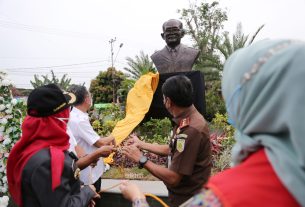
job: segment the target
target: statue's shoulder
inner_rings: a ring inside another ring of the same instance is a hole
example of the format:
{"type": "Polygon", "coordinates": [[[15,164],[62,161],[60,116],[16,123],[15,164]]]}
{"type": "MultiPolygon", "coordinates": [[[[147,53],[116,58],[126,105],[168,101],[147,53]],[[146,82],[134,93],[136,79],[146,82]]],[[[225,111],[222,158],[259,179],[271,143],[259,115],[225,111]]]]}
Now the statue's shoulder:
{"type": "Polygon", "coordinates": [[[151,58],[157,57],[161,55],[161,56],[165,54],[166,50],[166,47],[164,47],[164,48],[160,50],[156,50],[151,56],[151,58]]]}
{"type": "Polygon", "coordinates": [[[184,48],[184,49],[194,53],[198,53],[200,50],[197,49],[192,47],[181,44],[181,47],[184,48]]]}

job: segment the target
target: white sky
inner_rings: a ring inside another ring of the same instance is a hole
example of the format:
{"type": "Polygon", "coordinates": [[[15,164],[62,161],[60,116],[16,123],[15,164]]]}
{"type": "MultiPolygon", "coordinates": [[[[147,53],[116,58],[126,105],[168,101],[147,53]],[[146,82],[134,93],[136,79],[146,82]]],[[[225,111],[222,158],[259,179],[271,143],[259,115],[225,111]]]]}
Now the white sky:
{"type": "MultiPolygon", "coordinates": [[[[85,82],[88,87],[91,79],[95,78],[99,71],[107,69],[111,64],[109,39],[117,37],[114,46],[114,57],[117,56],[115,67],[122,70],[126,65],[126,56],[134,58],[141,50],[150,55],[156,50],[161,49],[165,44],[160,35],[163,22],[171,18],[180,18],[177,9],[188,8],[189,0],[113,0],[109,1],[97,0],[0,0],[0,69],[5,69],[13,83],[18,87],[31,88],[30,82],[35,74],[49,74],[51,68],[41,68],[47,66],[67,65],[92,62],[88,64],[84,64],[65,67],[58,67],[52,68],[60,78],[66,72],[74,84],[85,82]],[[125,45],[119,50],[120,43],[125,45]]],[[[220,5],[227,10],[229,20],[225,24],[225,29],[233,33],[238,22],[242,22],[245,34],[253,34],[260,25],[265,24],[264,29],[259,33],[257,40],[267,38],[291,38],[305,40],[305,0],[221,0],[220,5]]],[[[181,42],[190,45],[190,40],[185,37],[181,42]]]]}

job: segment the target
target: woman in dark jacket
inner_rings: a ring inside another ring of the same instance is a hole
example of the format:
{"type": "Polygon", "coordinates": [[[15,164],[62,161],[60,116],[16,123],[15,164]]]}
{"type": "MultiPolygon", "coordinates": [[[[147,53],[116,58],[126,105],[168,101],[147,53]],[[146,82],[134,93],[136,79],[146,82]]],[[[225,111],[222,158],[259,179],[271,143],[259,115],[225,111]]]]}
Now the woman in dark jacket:
{"type": "Polygon", "coordinates": [[[77,176],[75,161],[69,154],[67,150],[69,147],[69,137],[66,131],[70,110],[69,106],[76,100],[74,94],[64,94],[55,84],[51,84],[34,89],[28,97],[27,108],[27,115],[22,125],[22,136],[13,148],[9,156],[7,166],[7,174],[9,187],[9,191],[13,199],[18,206],[33,207],[87,207],[91,202],[92,198],[98,196],[93,186],[82,186],[77,176]]]}

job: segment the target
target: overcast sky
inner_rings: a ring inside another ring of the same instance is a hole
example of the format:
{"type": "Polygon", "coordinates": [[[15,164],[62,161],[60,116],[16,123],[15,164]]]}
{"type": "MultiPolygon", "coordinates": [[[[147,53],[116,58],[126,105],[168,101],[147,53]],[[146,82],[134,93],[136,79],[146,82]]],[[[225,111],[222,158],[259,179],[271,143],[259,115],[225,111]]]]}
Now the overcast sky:
{"type": "MultiPolygon", "coordinates": [[[[5,69],[13,83],[18,87],[31,88],[30,82],[35,74],[48,74],[52,68],[60,78],[66,72],[74,84],[85,82],[88,87],[91,79],[95,78],[99,71],[107,69],[111,64],[111,56],[109,40],[116,38],[114,49],[115,67],[122,70],[126,65],[126,56],[134,58],[141,50],[150,55],[156,50],[161,49],[165,44],[160,35],[163,22],[172,18],[180,18],[177,9],[188,8],[189,0],[113,0],[109,1],[97,0],[0,0],[0,69],[5,69]],[[123,42],[123,48],[118,47],[123,42]]],[[[289,38],[305,40],[305,0],[220,0],[220,6],[227,10],[229,20],[225,24],[225,30],[234,33],[237,22],[241,22],[245,33],[253,34],[260,25],[265,24],[264,29],[259,33],[257,40],[268,38],[289,38]]],[[[182,42],[188,45],[192,44],[186,36],[182,42]]]]}

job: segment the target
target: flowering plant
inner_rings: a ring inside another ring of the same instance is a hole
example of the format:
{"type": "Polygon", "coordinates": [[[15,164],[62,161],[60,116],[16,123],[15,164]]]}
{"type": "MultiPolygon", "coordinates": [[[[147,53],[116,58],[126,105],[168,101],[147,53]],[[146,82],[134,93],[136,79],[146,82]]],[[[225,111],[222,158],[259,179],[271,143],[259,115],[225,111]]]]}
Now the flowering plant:
{"type": "Polygon", "coordinates": [[[14,145],[21,135],[21,127],[22,119],[25,113],[25,103],[22,101],[18,101],[12,97],[11,89],[12,83],[6,78],[6,74],[0,70],[0,95],[1,93],[0,100],[0,207],[8,206],[8,186],[6,172],[6,165],[8,156],[11,149],[14,145]]]}
{"type": "Polygon", "coordinates": [[[212,162],[213,166],[212,173],[214,173],[222,171],[225,169],[230,167],[231,163],[231,150],[235,142],[234,135],[234,128],[230,125],[229,125],[227,121],[228,119],[228,115],[226,114],[222,114],[216,113],[214,118],[210,124],[210,128],[211,132],[210,137],[212,156],[212,162]]]}

